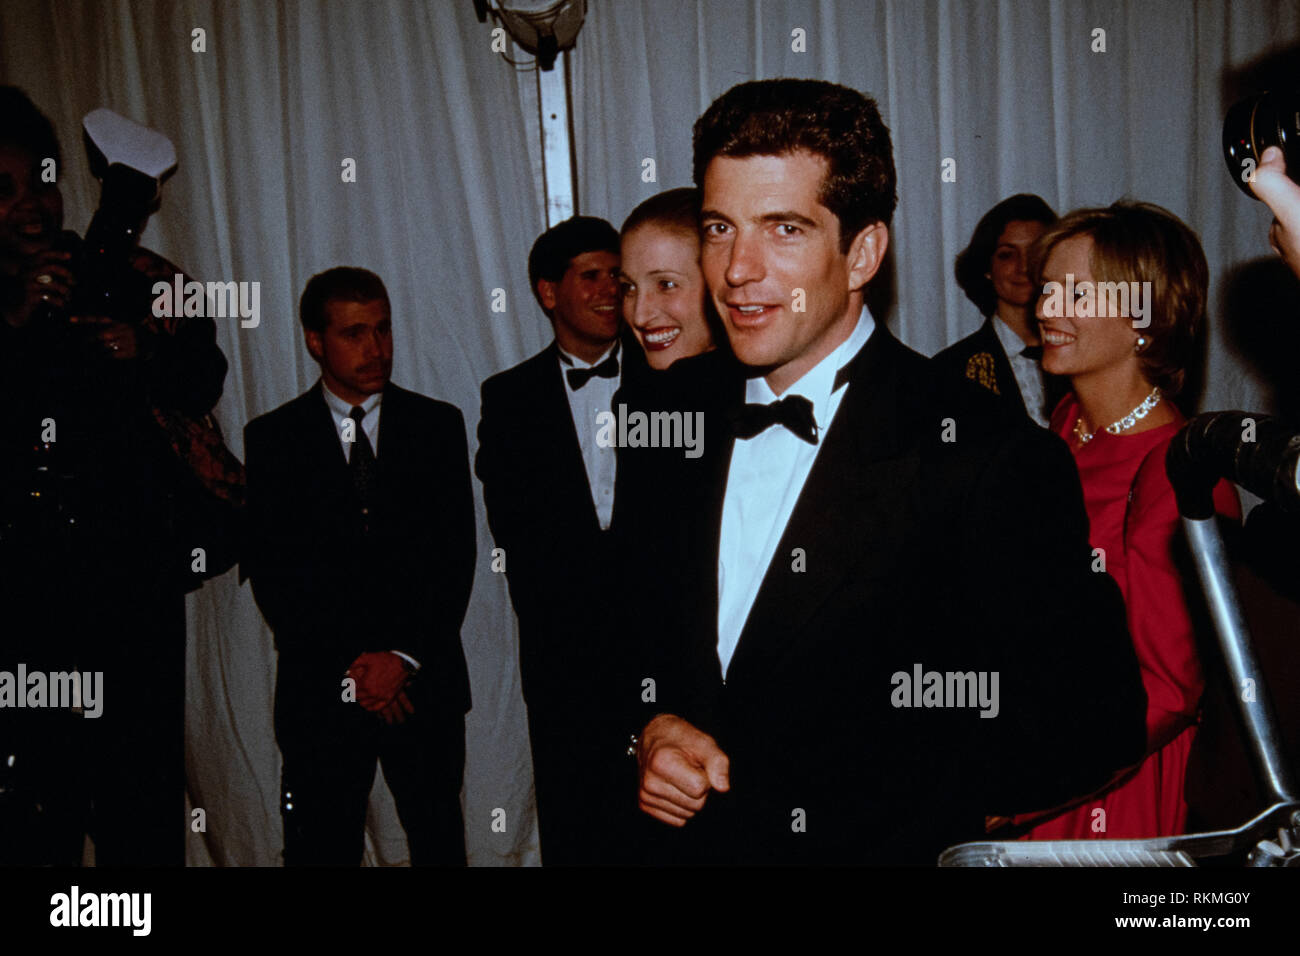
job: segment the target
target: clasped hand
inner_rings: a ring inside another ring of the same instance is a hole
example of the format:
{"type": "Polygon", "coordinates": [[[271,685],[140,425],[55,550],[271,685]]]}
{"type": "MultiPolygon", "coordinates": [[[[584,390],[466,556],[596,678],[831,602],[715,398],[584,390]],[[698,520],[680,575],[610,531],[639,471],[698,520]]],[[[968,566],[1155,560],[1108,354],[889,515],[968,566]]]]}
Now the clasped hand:
{"type": "Polygon", "coordinates": [[[411,676],[404,662],[397,654],[390,652],[366,652],[359,655],[348,668],[347,675],[356,681],[357,701],[364,709],[379,714],[388,724],[401,723],[415,710],[404,690],[411,676]]]}

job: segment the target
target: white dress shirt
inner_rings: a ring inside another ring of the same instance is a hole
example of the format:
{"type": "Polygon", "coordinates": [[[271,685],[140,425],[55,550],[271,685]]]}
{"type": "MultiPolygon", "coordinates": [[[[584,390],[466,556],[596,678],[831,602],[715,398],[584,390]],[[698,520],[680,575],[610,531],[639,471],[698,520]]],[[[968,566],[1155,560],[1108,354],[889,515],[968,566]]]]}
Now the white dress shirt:
{"type": "MultiPolygon", "coordinates": [[[[321,385],[324,396],[334,421],[345,460],[350,463],[352,447],[356,438],[353,433],[353,441],[344,440],[344,422],[349,419],[352,405],[333,393],[322,380],[321,385]]],[[[361,428],[369,440],[373,453],[378,456],[379,423],[382,392],[377,392],[367,397],[360,405],[365,413],[361,421],[361,428]]]]}
{"type": "MultiPolygon", "coordinates": [[[[344,439],[344,422],[350,418],[352,405],[332,392],[322,379],[321,387],[327,405],[334,421],[345,460],[350,464],[351,452],[356,440],[355,431],[351,442],[344,439]]],[[[365,413],[361,421],[361,428],[369,440],[373,453],[378,457],[378,447],[380,408],[382,401],[382,392],[377,392],[367,397],[360,405],[365,413]]],[[[391,650],[418,670],[421,664],[410,655],[400,650],[391,650]]]]}
{"type": "Polygon", "coordinates": [[[1004,321],[994,315],[992,325],[1007,356],[1020,393],[1029,415],[1039,426],[1048,427],[1045,408],[1046,396],[1041,365],[1034,359],[1021,354],[1026,344],[1004,321]]]}
{"type": "MultiPolygon", "coordinates": [[[[773,560],[790,561],[792,556],[774,554],[848,385],[834,389],[835,374],[855,357],[874,331],[874,321],[864,306],[853,331],[845,341],[780,396],[800,395],[811,401],[820,441],[813,446],[779,423],[749,439],[737,439],[731,457],[724,500],[718,562],[718,652],[724,678],[767,569],[773,560]]],[[[747,381],[745,403],[769,404],[779,398],[761,376],[747,381]]]]}
{"type": "Polygon", "coordinates": [[[608,530],[612,519],[616,470],[616,448],[612,445],[604,447],[597,443],[596,436],[600,429],[596,419],[598,414],[611,411],[613,399],[621,381],[622,363],[620,356],[619,374],[612,378],[592,377],[579,390],[570,387],[566,371],[570,368],[593,368],[619,350],[618,341],[594,362],[589,363],[568,353],[557,345],[560,357],[559,367],[580,447],[589,487],[601,529],[608,530]]]}

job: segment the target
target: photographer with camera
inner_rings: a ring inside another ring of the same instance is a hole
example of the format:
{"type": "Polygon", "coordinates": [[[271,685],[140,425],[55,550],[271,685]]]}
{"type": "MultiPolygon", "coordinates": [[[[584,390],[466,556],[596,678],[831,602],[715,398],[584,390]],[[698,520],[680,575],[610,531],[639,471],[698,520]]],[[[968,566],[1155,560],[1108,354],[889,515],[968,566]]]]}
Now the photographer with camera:
{"type": "MultiPolygon", "coordinates": [[[[63,229],[60,148],[51,123],[20,89],[0,86],[0,463],[0,671],[13,676],[0,730],[0,862],[77,864],[87,832],[94,840],[97,865],[184,863],[184,767],[185,591],[197,585],[176,517],[188,482],[206,480],[196,475],[194,448],[203,443],[201,425],[220,396],[227,367],[210,318],[154,316],[150,291],[154,281],[171,280],[181,270],[136,244],[151,209],[118,185],[124,177],[143,183],[156,209],[159,182],[118,161],[100,171],[104,192],[86,241],[63,229]]],[[[224,463],[231,488],[243,479],[237,464],[224,463]]],[[[97,146],[88,124],[86,144],[94,162],[97,146]]]]}
{"type": "Polygon", "coordinates": [[[1300,174],[1300,113],[1294,93],[1275,90],[1249,96],[1234,104],[1226,113],[1222,135],[1223,154],[1229,171],[1238,186],[1246,195],[1264,202],[1276,216],[1269,233],[1270,245],[1300,278],[1300,189],[1294,177],[1300,174]]]}

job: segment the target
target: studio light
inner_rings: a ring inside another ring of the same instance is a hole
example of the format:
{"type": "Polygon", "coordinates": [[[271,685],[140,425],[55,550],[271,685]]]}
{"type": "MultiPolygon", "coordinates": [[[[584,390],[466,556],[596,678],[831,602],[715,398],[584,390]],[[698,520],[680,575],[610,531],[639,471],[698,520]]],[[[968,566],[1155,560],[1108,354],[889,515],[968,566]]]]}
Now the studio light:
{"type": "Polygon", "coordinates": [[[558,53],[573,47],[585,18],[586,0],[487,0],[474,0],[476,16],[480,22],[485,22],[489,14],[504,28],[517,45],[536,57],[539,67],[546,71],[553,69],[558,53]]]}

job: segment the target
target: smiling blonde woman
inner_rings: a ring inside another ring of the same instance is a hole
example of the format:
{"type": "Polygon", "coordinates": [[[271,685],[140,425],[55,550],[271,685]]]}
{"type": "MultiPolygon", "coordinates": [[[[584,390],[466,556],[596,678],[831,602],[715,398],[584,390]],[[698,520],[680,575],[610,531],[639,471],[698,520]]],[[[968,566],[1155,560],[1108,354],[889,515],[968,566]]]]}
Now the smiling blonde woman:
{"type": "MultiPolygon", "coordinates": [[[[1020,822],[1040,821],[1027,833],[1028,839],[1148,838],[1184,832],[1187,814],[1183,780],[1197,723],[1204,682],[1188,600],[1192,582],[1184,580],[1178,554],[1183,548],[1173,490],[1164,472],[1165,451],[1185,419],[1170,400],[1181,391],[1204,319],[1209,270],[1196,235],[1174,215],[1155,205],[1121,202],[1106,208],[1082,209],[1069,214],[1043,235],[1035,251],[1035,282],[1042,293],[1035,308],[1044,346],[1043,370],[1070,378],[1071,390],[1056,407],[1050,427],[1069,444],[1077,463],[1089,519],[1095,570],[1109,572],[1124,593],[1129,626],[1148,698],[1146,756],[1104,790],[1062,812],[1020,818],[1020,822]],[[1137,284],[1147,292],[1141,312],[1089,294],[1101,282],[1137,284]],[[1046,290],[1075,290],[1065,307],[1046,290]]],[[[1214,497],[1220,514],[1239,520],[1240,508],[1231,485],[1222,482],[1214,497]]]]}

